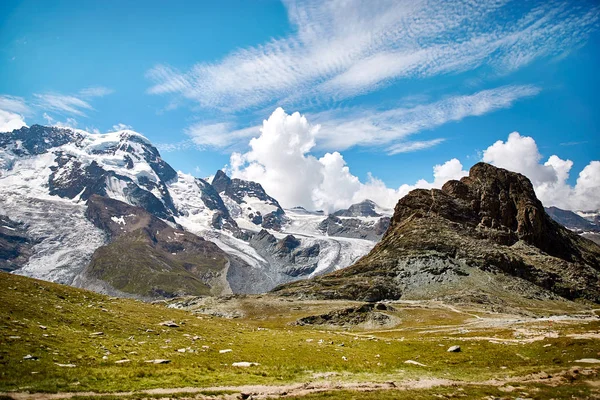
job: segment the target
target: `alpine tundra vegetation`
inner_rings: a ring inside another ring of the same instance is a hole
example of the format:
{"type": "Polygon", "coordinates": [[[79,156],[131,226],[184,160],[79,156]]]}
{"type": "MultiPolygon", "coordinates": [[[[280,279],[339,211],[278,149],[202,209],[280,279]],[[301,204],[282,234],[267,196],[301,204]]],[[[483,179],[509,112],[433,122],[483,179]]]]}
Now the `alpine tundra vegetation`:
{"type": "Polygon", "coordinates": [[[0,400],[244,399],[600,399],[600,105],[600,5],[594,0],[481,0],[392,0],[148,1],[2,0],[0,8],[0,400]]]}

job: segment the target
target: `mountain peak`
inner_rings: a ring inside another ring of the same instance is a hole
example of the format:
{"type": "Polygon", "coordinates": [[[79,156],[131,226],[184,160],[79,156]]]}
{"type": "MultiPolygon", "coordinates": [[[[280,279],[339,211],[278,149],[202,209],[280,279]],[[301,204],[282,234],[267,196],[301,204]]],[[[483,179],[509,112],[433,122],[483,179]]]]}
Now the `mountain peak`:
{"type": "Polygon", "coordinates": [[[468,177],[447,182],[441,189],[415,189],[397,202],[390,226],[382,239],[369,254],[350,267],[316,279],[287,285],[276,289],[280,294],[291,295],[302,293],[315,297],[376,301],[383,299],[439,299],[465,301],[474,298],[484,298],[486,303],[505,304],[524,295],[538,299],[553,299],[559,296],[570,299],[584,298],[600,303],[600,290],[597,283],[600,278],[600,247],[564,228],[550,218],[535,195],[531,182],[522,175],[479,162],[472,168],[468,177]]]}
{"type": "Polygon", "coordinates": [[[219,169],[216,173],[211,183],[215,190],[220,193],[225,191],[227,188],[231,183],[231,179],[229,178],[225,172],[219,169]]]}
{"type": "Polygon", "coordinates": [[[366,199],[359,203],[353,204],[347,209],[339,210],[333,213],[334,216],[349,217],[381,217],[382,215],[376,211],[378,207],[376,203],[368,199],[366,199]]]}

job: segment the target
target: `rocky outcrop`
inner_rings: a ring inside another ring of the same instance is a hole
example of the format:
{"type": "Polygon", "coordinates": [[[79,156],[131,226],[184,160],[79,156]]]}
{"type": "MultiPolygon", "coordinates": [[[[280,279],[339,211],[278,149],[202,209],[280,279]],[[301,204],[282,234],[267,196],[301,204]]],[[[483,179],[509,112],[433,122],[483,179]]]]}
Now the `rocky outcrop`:
{"type": "Polygon", "coordinates": [[[250,237],[249,244],[264,258],[283,276],[280,281],[289,281],[298,277],[310,275],[317,267],[320,248],[318,243],[303,247],[301,245],[301,241],[292,235],[288,235],[283,238],[278,240],[274,235],[264,229],[250,237]]]}
{"type": "Polygon", "coordinates": [[[238,217],[245,217],[254,224],[266,229],[281,230],[283,225],[288,221],[283,210],[277,200],[268,195],[260,184],[255,182],[235,178],[233,179],[229,178],[222,170],[218,170],[213,179],[211,185],[220,195],[234,203],[225,205],[229,207],[230,213],[238,217]]]}
{"type": "Polygon", "coordinates": [[[379,240],[389,227],[390,221],[390,217],[381,217],[375,222],[357,218],[342,218],[338,217],[333,214],[331,214],[318,225],[318,229],[329,236],[356,238],[375,241],[379,240]]]}
{"type": "Polygon", "coordinates": [[[37,242],[27,234],[27,228],[24,224],[14,221],[7,217],[0,215],[0,271],[12,272],[26,264],[33,252],[32,248],[37,242]]]}
{"type": "Polygon", "coordinates": [[[340,298],[370,301],[386,299],[418,299],[435,298],[456,301],[479,301],[483,302],[520,301],[525,297],[531,299],[584,299],[600,303],[600,247],[568,230],[551,219],[536,196],[531,183],[525,176],[483,163],[472,166],[469,176],[457,181],[449,181],[439,190],[415,189],[398,202],[389,228],[383,238],[369,254],[350,267],[321,277],[278,287],[274,291],[282,295],[301,295],[319,298],[340,298]]]}

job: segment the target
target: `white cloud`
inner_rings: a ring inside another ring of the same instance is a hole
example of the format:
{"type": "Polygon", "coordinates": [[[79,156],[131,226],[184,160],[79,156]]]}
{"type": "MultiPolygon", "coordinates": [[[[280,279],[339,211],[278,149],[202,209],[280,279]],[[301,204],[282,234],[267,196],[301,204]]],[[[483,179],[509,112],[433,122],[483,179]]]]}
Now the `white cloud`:
{"type": "MultiPolygon", "coordinates": [[[[509,107],[517,101],[538,94],[541,89],[531,85],[508,85],[467,95],[456,95],[433,103],[414,105],[415,98],[406,100],[411,107],[399,107],[381,111],[364,108],[336,109],[310,115],[311,120],[318,122],[321,126],[319,133],[315,140],[318,148],[328,150],[344,150],[354,146],[384,146],[389,155],[421,150],[438,145],[446,139],[441,138],[425,141],[406,141],[407,136],[451,122],[456,122],[468,117],[480,115],[509,107]]],[[[174,143],[160,144],[158,148],[165,151],[174,151],[192,148],[207,149],[230,149],[246,139],[259,134],[260,125],[240,129],[230,122],[209,123],[199,122],[187,127],[184,131],[191,139],[174,143]]]]}
{"type": "Polygon", "coordinates": [[[112,131],[131,130],[134,128],[130,125],[128,125],[123,123],[119,123],[112,126],[112,131]]]}
{"type": "Polygon", "coordinates": [[[11,132],[16,129],[18,129],[24,126],[27,126],[22,116],[18,114],[5,111],[0,109],[0,132],[11,132]]]}
{"type": "Polygon", "coordinates": [[[79,91],[79,95],[83,97],[89,98],[98,97],[103,97],[110,94],[114,93],[114,90],[112,89],[100,86],[93,86],[95,87],[91,87],[85,88],[79,91]]]}
{"type": "Polygon", "coordinates": [[[233,124],[225,122],[217,123],[205,123],[199,122],[188,127],[184,131],[191,139],[194,144],[199,148],[203,149],[208,148],[223,148],[228,147],[241,139],[246,139],[255,135],[260,131],[258,126],[241,129],[234,128],[233,124]]]}
{"type": "Polygon", "coordinates": [[[250,141],[250,151],[244,154],[236,153],[231,154],[229,170],[233,176],[261,183],[267,192],[279,200],[284,207],[302,206],[308,209],[321,209],[332,211],[369,198],[384,207],[393,207],[400,197],[417,187],[427,188],[440,187],[446,180],[459,178],[466,175],[459,161],[454,159],[434,168],[434,182],[420,180],[414,185],[403,185],[397,189],[388,188],[382,181],[372,176],[364,183],[351,173],[342,155],[338,152],[328,153],[318,159],[309,153],[315,146],[320,126],[310,124],[305,117],[296,112],[290,115],[279,107],[263,124],[260,135],[250,141]]]}
{"type": "Polygon", "coordinates": [[[27,114],[31,113],[31,110],[23,98],[15,96],[4,95],[0,95],[0,109],[6,111],[14,113],[23,114],[27,114]]]}
{"type": "MultiPolygon", "coordinates": [[[[387,145],[404,139],[409,135],[434,128],[449,122],[455,122],[471,116],[479,116],[500,109],[507,108],[520,99],[536,95],[540,92],[539,88],[529,85],[511,85],[482,91],[469,95],[460,95],[451,97],[432,103],[413,106],[409,108],[398,108],[381,111],[362,109],[341,110],[341,112],[329,111],[313,116],[322,126],[319,136],[319,148],[342,150],[356,145],[365,146],[378,146],[387,145]]],[[[413,151],[433,146],[440,143],[443,139],[439,138],[431,141],[425,142],[393,144],[386,149],[391,155],[405,151],[413,151]]]]}
{"type": "Polygon", "coordinates": [[[424,141],[402,142],[393,145],[388,148],[388,154],[392,155],[397,154],[417,151],[433,147],[445,141],[445,139],[440,138],[424,141]]]}
{"type": "Polygon", "coordinates": [[[585,43],[588,37],[598,26],[600,7],[590,4],[576,7],[556,1],[543,2],[537,5],[525,4],[516,7],[505,0],[476,2],[393,0],[388,1],[342,0],[323,2],[319,0],[299,1],[285,1],[289,19],[295,30],[295,34],[254,47],[237,50],[218,62],[197,64],[185,72],[166,65],[157,65],[146,74],[154,82],[148,93],[171,94],[194,101],[201,106],[232,111],[275,104],[300,105],[315,101],[337,100],[376,90],[400,79],[427,77],[470,70],[486,65],[501,73],[513,71],[542,58],[558,57],[585,43]]]}
{"type": "Polygon", "coordinates": [[[25,102],[24,99],[16,96],[0,95],[0,132],[11,132],[24,126],[27,126],[25,122],[23,114],[29,114],[31,111],[25,102]]]}
{"type": "Polygon", "coordinates": [[[536,142],[533,138],[521,135],[517,132],[512,132],[506,141],[498,141],[486,149],[483,154],[482,161],[513,171],[521,173],[528,177],[532,182],[537,195],[545,206],[556,206],[564,209],[577,210],[600,209],[600,161],[591,161],[580,173],[574,186],[568,184],[568,178],[574,163],[570,160],[564,160],[556,155],[550,156],[546,162],[542,163],[542,156],[539,152],[536,142]]]}
{"type": "Polygon", "coordinates": [[[45,111],[52,111],[65,114],[77,115],[82,117],[86,116],[85,111],[94,110],[90,102],[93,98],[105,96],[114,92],[113,90],[105,87],[89,87],[81,90],[75,95],[68,95],[57,93],[52,93],[34,94],[33,96],[37,99],[38,103],[35,105],[45,111]]]}
{"type": "Polygon", "coordinates": [[[85,116],[84,110],[93,110],[93,107],[86,101],[74,96],[58,94],[48,94],[34,94],[34,96],[39,102],[38,106],[43,109],[49,111],[53,111],[81,116],[85,116]]]}
{"type": "Polygon", "coordinates": [[[57,120],[47,113],[43,113],[43,117],[46,121],[48,125],[54,126],[62,128],[76,128],[78,124],[77,120],[73,118],[68,118],[64,121],[59,121],[57,120]]]}

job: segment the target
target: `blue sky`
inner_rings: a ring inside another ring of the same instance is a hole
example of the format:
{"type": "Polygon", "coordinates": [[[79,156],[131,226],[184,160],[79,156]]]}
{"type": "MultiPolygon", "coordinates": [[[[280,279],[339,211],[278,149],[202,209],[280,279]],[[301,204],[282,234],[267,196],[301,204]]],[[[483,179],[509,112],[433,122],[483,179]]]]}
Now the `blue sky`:
{"type": "MultiPolygon", "coordinates": [[[[328,1],[148,1],[144,2],[88,1],[1,1],[0,10],[0,115],[6,122],[16,115],[26,123],[65,125],[105,133],[118,124],[130,126],[159,145],[164,158],[177,169],[203,177],[229,164],[232,152],[242,156],[231,173],[258,180],[274,192],[291,174],[278,181],[268,167],[282,168],[267,155],[281,150],[265,138],[249,148],[249,140],[260,135],[259,126],[280,106],[289,114],[298,111],[320,129],[312,134],[291,120],[287,139],[299,138],[296,163],[291,166],[289,175],[328,154],[338,154],[342,169],[331,172],[340,176],[349,167],[349,196],[354,199],[374,188],[369,172],[399,196],[403,183],[413,186],[420,180],[436,186],[431,168],[457,158],[461,167],[448,177],[456,177],[481,159],[539,178],[535,184],[542,201],[570,208],[587,208],[590,190],[597,194],[595,183],[579,187],[589,192],[575,204],[565,200],[576,192],[581,170],[596,174],[595,161],[600,159],[598,98],[600,61],[600,8],[595,1],[492,1],[473,4],[469,1],[328,1]],[[552,155],[572,161],[567,178],[556,165],[544,165],[552,155]],[[533,138],[535,145],[527,155],[510,149],[524,147],[523,138],[533,138]],[[516,131],[521,135],[508,145],[509,133],[516,131]],[[486,151],[499,139],[505,147],[486,151]],[[561,184],[561,198],[550,195],[561,184]]],[[[302,204],[331,206],[331,202],[306,200],[302,204]]],[[[290,195],[288,202],[303,201],[290,195]]],[[[318,191],[319,183],[307,188],[318,191]]]]}

